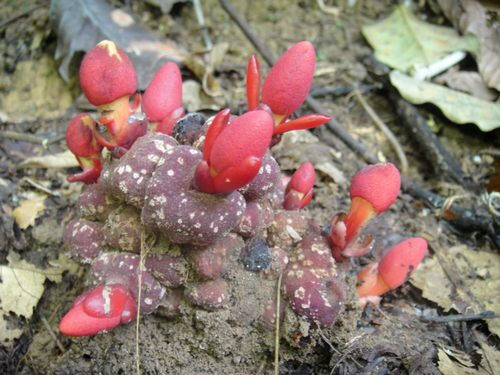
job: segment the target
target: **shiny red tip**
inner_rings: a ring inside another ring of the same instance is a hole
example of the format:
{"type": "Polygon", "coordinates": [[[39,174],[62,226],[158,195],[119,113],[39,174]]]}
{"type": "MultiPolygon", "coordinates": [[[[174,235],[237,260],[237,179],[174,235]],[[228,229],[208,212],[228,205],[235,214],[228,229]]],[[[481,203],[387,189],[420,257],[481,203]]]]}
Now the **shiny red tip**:
{"type": "Polygon", "coordinates": [[[80,67],[80,84],[83,91],[90,103],[97,106],[108,104],[123,96],[128,96],[133,94],[137,89],[137,77],[134,66],[124,51],[116,46],[114,42],[104,40],[97,44],[98,45],[86,53],[80,67]]]}
{"type": "Polygon", "coordinates": [[[72,308],[63,318],[60,323],[59,328],[60,332],[69,336],[93,336],[100,332],[110,330],[121,324],[127,323],[133,320],[136,316],[136,301],[127,288],[119,284],[101,285],[79,296],[75,301],[72,308]]]}
{"type": "Polygon", "coordinates": [[[204,148],[204,159],[199,165],[195,173],[195,186],[201,191],[209,193],[228,193],[246,185],[257,175],[261,165],[262,158],[269,147],[273,131],[273,118],[265,111],[259,110],[248,112],[234,119],[228,124],[230,114],[228,110],[223,110],[216,116],[207,133],[204,148]]]}
{"type": "Polygon", "coordinates": [[[160,122],[168,116],[175,110],[182,107],[182,80],[181,73],[176,63],[169,62],[163,65],[156,73],[144,93],[142,103],[142,108],[147,117],[150,122],[160,122]]]}
{"type": "Polygon", "coordinates": [[[313,194],[313,188],[315,180],[315,172],[314,167],[310,162],[306,162],[299,167],[292,176],[286,188],[283,207],[288,210],[296,210],[305,207],[311,201],[313,194]]]}
{"type": "Polygon", "coordinates": [[[381,164],[370,165],[362,169],[351,179],[350,192],[351,199],[358,197],[362,198],[371,204],[378,214],[388,209],[395,201],[400,191],[401,179],[400,173],[396,167],[391,163],[379,163],[381,164]]]}
{"type": "Polygon", "coordinates": [[[307,41],[302,41],[289,48],[278,60],[272,67],[263,84],[262,93],[262,102],[269,106],[274,114],[286,117],[293,113],[304,101],[309,91],[312,84],[315,67],[315,51],[313,45],[307,41]]]}

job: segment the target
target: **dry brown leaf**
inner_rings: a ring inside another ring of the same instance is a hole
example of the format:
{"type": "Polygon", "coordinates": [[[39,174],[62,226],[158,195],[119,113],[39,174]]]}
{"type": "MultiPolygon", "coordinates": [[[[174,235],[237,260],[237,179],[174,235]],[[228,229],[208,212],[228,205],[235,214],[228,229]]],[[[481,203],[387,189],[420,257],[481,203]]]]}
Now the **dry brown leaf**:
{"type": "Polygon", "coordinates": [[[461,353],[460,359],[468,358],[470,365],[465,364],[456,357],[457,351],[455,350],[452,351],[447,348],[438,348],[438,365],[439,369],[443,375],[487,375],[488,373],[481,368],[475,369],[469,356],[465,353],[461,353]]]}
{"type": "Polygon", "coordinates": [[[34,194],[27,199],[23,200],[17,208],[16,207],[12,213],[13,217],[21,229],[25,229],[35,224],[36,218],[42,213],[45,208],[45,200],[47,197],[47,195],[38,194],[34,194]]]}
{"type": "Polygon", "coordinates": [[[24,161],[17,166],[20,168],[31,168],[29,167],[38,168],[68,168],[75,167],[79,165],[77,159],[71,151],[67,150],[67,151],[57,154],[40,156],[29,158],[24,161]]]}
{"type": "MultiPolygon", "coordinates": [[[[480,52],[477,61],[480,73],[488,86],[500,92],[500,27],[495,27],[495,21],[490,22],[491,17],[487,16],[487,9],[477,1],[473,0],[438,0],[439,4],[448,18],[454,25],[458,29],[465,34],[470,33],[474,34],[478,38],[480,45],[480,52]]],[[[497,26],[499,21],[496,21],[497,26]]]]}
{"type": "Polygon", "coordinates": [[[482,351],[482,359],[481,363],[482,367],[491,371],[494,373],[494,371],[500,369],[500,351],[484,342],[480,344],[482,351]]]}
{"type": "Polygon", "coordinates": [[[7,258],[9,264],[0,266],[0,343],[5,344],[18,337],[22,334],[22,330],[12,324],[8,324],[4,317],[5,315],[14,314],[18,317],[31,318],[33,311],[42,295],[44,291],[44,283],[46,279],[56,282],[60,282],[64,271],[75,273],[78,268],[78,264],[70,260],[65,256],[61,256],[49,267],[44,269],[38,268],[34,265],[24,260],[21,260],[16,253],[10,253],[7,258]]]}
{"type": "Polygon", "coordinates": [[[495,91],[487,87],[479,73],[470,71],[459,71],[455,69],[450,69],[445,73],[435,78],[434,81],[440,84],[445,84],[452,89],[453,89],[468,93],[478,98],[489,101],[494,101],[498,95],[495,91]]]}
{"type": "MultiPolygon", "coordinates": [[[[498,292],[500,288],[500,254],[483,251],[476,251],[469,249],[465,246],[461,245],[446,249],[438,249],[434,257],[426,259],[411,279],[412,284],[421,289],[424,297],[436,303],[446,311],[453,309],[461,313],[478,313],[486,311],[500,311],[500,296],[498,292]]],[[[500,319],[487,319],[489,330],[500,337],[500,319]]]]}

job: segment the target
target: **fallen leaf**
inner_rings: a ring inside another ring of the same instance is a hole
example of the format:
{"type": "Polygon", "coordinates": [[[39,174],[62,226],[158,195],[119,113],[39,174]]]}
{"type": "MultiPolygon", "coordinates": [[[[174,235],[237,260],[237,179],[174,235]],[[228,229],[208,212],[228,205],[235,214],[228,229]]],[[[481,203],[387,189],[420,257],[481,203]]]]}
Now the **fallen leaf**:
{"type": "Polygon", "coordinates": [[[456,91],[443,87],[439,85],[418,80],[396,71],[391,71],[390,76],[391,82],[405,99],[415,104],[431,103],[440,108],[444,115],[452,121],[459,124],[474,123],[484,132],[490,131],[500,127],[500,104],[490,102],[456,91]]]}
{"type": "Polygon", "coordinates": [[[13,217],[21,229],[25,229],[29,227],[34,225],[37,217],[42,213],[45,208],[45,200],[48,195],[34,194],[33,196],[27,199],[23,200],[17,208],[16,207],[12,213],[13,217]]]}
{"type": "Polygon", "coordinates": [[[60,0],[52,0],[50,11],[58,36],[55,57],[62,60],[59,69],[61,76],[68,81],[70,77],[70,67],[76,54],[88,51],[101,41],[105,39],[113,41],[126,52],[137,69],[139,89],[145,89],[154,74],[165,62],[170,61],[181,63],[187,53],[173,41],[162,38],[144,29],[134,21],[131,15],[123,10],[112,7],[106,0],[76,0],[72,1],[60,0]]]}
{"type": "Polygon", "coordinates": [[[477,59],[479,71],[488,86],[500,92],[500,27],[498,27],[498,16],[499,18],[498,3],[496,9],[488,10],[497,16],[497,21],[495,21],[495,16],[488,15],[488,11],[479,1],[469,0],[437,0],[446,16],[454,25],[459,30],[464,34],[470,33],[476,36],[480,45],[480,50],[477,59]]]}
{"type": "Polygon", "coordinates": [[[71,151],[67,150],[67,151],[60,153],[56,154],[33,157],[27,159],[18,165],[19,168],[68,168],[75,167],[79,165],[77,159],[71,151]]]}
{"type": "MultiPolygon", "coordinates": [[[[471,365],[469,366],[465,365],[458,361],[452,359],[456,359],[452,354],[448,354],[446,351],[439,347],[438,352],[438,367],[443,375],[486,375],[489,373],[482,368],[476,369],[473,365],[469,358],[471,365]]],[[[462,353],[463,355],[468,357],[467,353],[462,353]]]]}
{"type": "MultiPolygon", "coordinates": [[[[411,283],[422,290],[423,297],[436,303],[446,311],[453,309],[460,313],[477,313],[487,311],[500,311],[500,296],[498,292],[500,288],[500,254],[483,251],[475,251],[464,246],[456,246],[449,249],[436,250],[436,255],[425,260],[411,278],[411,283]],[[460,275],[460,279],[456,279],[456,275],[460,275]]],[[[500,321],[496,319],[487,319],[486,321],[491,332],[500,337],[500,321]]]]}
{"type": "Polygon", "coordinates": [[[421,67],[427,66],[441,59],[450,53],[456,51],[468,51],[476,54],[478,47],[477,41],[474,36],[468,35],[461,38],[453,28],[438,26],[421,21],[404,6],[400,5],[396,7],[389,17],[372,25],[362,27],[362,33],[374,49],[377,59],[395,69],[405,72],[409,72],[421,67]]]}
{"type": "Polygon", "coordinates": [[[5,316],[10,314],[14,314],[18,317],[31,318],[34,309],[38,303],[44,291],[44,283],[46,279],[56,282],[61,281],[63,271],[76,272],[78,265],[62,254],[57,261],[53,262],[54,265],[45,269],[38,268],[34,265],[24,260],[20,259],[18,254],[14,253],[10,253],[7,258],[8,265],[0,265],[0,342],[4,344],[18,337],[22,334],[22,330],[12,324],[7,324],[5,316]]]}
{"type": "Polygon", "coordinates": [[[493,90],[487,87],[479,73],[471,71],[459,71],[455,69],[450,69],[445,73],[435,78],[434,81],[439,84],[444,84],[450,88],[464,92],[483,100],[490,101],[494,101],[499,95],[493,90]]]}
{"type": "Polygon", "coordinates": [[[0,93],[0,111],[6,115],[6,121],[15,122],[36,121],[42,119],[53,119],[62,116],[72,104],[73,99],[68,87],[58,74],[55,63],[51,57],[44,55],[38,59],[22,61],[18,63],[10,83],[4,93],[0,93]]]}
{"type": "Polygon", "coordinates": [[[483,368],[488,369],[492,371],[492,374],[496,369],[500,369],[500,351],[494,347],[489,345],[485,342],[483,342],[480,344],[482,351],[482,357],[481,364],[483,368]]]}

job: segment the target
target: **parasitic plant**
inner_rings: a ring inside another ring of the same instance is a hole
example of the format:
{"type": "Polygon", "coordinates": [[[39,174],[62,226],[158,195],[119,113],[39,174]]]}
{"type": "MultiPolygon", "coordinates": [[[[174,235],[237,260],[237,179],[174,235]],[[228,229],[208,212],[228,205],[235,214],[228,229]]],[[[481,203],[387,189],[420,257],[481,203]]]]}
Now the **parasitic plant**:
{"type": "MultiPolygon", "coordinates": [[[[97,122],[86,114],[77,115],[68,126],[67,143],[84,171],[67,179],[87,183],[77,203],[79,217],[67,224],[63,240],[75,259],[90,265],[92,288],[78,297],[60,324],[60,332],[73,336],[91,336],[129,322],[141,315],[157,312],[170,318],[192,309],[218,310],[241,302],[241,296],[232,294],[237,286],[247,282],[270,286],[263,293],[274,294],[275,282],[282,274],[280,316],[291,313],[323,327],[331,326],[341,310],[346,297],[346,286],[340,278],[336,262],[346,256],[360,229],[369,218],[385,210],[395,199],[399,190],[399,172],[390,164],[365,168],[356,175],[351,186],[352,207],[348,214],[337,219],[328,237],[316,221],[305,216],[301,209],[311,202],[316,175],[312,163],[303,163],[291,177],[284,176],[270,149],[283,132],[314,127],[329,120],[330,116],[315,114],[290,120],[291,115],[305,100],[313,79],[315,60],[314,47],[308,42],[300,42],[290,48],[275,64],[264,81],[260,100],[260,70],[255,56],[250,59],[247,71],[247,92],[249,111],[235,117],[226,108],[207,121],[201,114],[184,114],[182,102],[182,83],[180,69],[173,63],[164,64],[154,76],[142,97],[138,94],[135,70],[125,53],[112,42],[103,41],[87,53],[80,68],[81,86],[87,98],[99,110],[98,121],[106,129],[101,133],[97,122]],[[103,147],[110,149],[113,158],[103,158],[101,152],[103,147]],[[383,189],[379,179],[391,182],[390,187],[383,189]],[[234,271],[244,276],[235,279],[234,271]]],[[[271,326],[277,315],[276,300],[263,300],[255,307],[260,309],[260,321],[265,328],[271,326]]],[[[382,270],[386,267],[383,260],[377,267],[382,270]]],[[[392,281],[382,278],[392,288],[392,281]]]]}

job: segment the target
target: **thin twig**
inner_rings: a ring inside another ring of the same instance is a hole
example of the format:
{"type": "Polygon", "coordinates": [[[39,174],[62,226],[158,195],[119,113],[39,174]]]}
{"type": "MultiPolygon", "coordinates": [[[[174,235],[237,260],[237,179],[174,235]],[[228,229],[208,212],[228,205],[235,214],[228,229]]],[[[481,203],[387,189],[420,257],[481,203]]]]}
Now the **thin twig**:
{"type": "Polygon", "coordinates": [[[37,189],[46,193],[52,196],[60,197],[60,193],[58,192],[54,192],[49,189],[45,187],[39,183],[27,177],[24,177],[20,179],[20,183],[24,181],[26,182],[37,189]]]}
{"type": "Polygon", "coordinates": [[[205,46],[208,50],[212,49],[213,45],[206,27],[205,22],[203,11],[200,1],[201,0],[192,0],[194,9],[195,15],[199,24],[201,28],[203,38],[205,46]]]}
{"type": "Polygon", "coordinates": [[[492,311],[485,311],[480,313],[474,314],[458,314],[442,316],[424,316],[420,317],[421,320],[441,323],[456,322],[477,320],[488,319],[496,319],[500,318],[500,314],[498,314],[492,311]]]}
{"type": "Polygon", "coordinates": [[[246,21],[230,3],[226,0],[218,0],[223,8],[233,20],[240,28],[241,31],[243,32],[269,65],[273,65],[276,60],[273,54],[267,47],[258,37],[253,30],[246,21]]]}
{"type": "Polygon", "coordinates": [[[61,352],[62,353],[64,353],[66,351],[64,347],[55,334],[47,320],[44,315],[40,312],[39,311],[39,315],[42,322],[45,327],[49,333],[49,334],[55,342],[61,352]]]}
{"type": "Polygon", "coordinates": [[[400,166],[402,174],[407,174],[408,170],[408,161],[405,153],[401,145],[395,136],[392,132],[382,120],[375,111],[369,104],[359,90],[354,90],[354,95],[361,104],[363,108],[373,121],[384,134],[394,149],[400,161],[400,166]]]}
{"type": "Polygon", "coordinates": [[[5,131],[0,131],[0,139],[10,139],[19,141],[23,141],[27,142],[42,145],[45,149],[50,145],[59,141],[65,138],[65,135],[59,135],[53,138],[43,138],[32,134],[15,132],[13,131],[3,130],[5,131]]]}
{"type": "Polygon", "coordinates": [[[280,333],[280,305],[281,291],[282,273],[280,273],[277,283],[276,303],[275,334],[275,340],[274,371],[274,375],[279,375],[279,355],[280,333]]]}
{"type": "Polygon", "coordinates": [[[138,275],[138,282],[137,305],[136,333],[136,349],[135,347],[136,371],[137,375],[141,375],[140,368],[140,350],[139,348],[140,332],[139,328],[140,324],[141,302],[142,282],[142,275],[144,268],[144,259],[149,251],[149,247],[146,246],[145,239],[146,236],[144,227],[142,228],[141,235],[141,249],[139,266],[138,275]]]}

